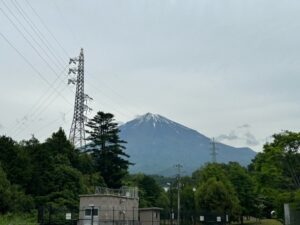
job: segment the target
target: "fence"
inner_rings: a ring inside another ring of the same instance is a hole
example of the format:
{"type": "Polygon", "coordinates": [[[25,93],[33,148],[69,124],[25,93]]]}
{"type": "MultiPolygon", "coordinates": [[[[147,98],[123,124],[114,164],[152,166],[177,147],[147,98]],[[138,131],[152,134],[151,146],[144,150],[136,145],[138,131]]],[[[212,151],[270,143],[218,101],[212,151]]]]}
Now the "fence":
{"type": "Polygon", "coordinates": [[[112,195],[117,196],[134,198],[138,199],[138,188],[136,187],[129,187],[123,186],[122,188],[118,189],[112,189],[104,187],[96,187],[95,190],[95,194],[108,195],[112,195]]]}
{"type": "MultiPolygon", "coordinates": [[[[230,216],[225,213],[210,212],[190,210],[191,211],[182,211],[180,214],[180,225],[224,225],[229,224],[229,217],[230,216]]],[[[161,214],[161,219],[160,224],[163,225],[177,225],[178,221],[178,215],[169,211],[162,211],[161,214]]]]}
{"type": "MultiPolygon", "coordinates": [[[[137,210],[101,210],[101,208],[85,209],[79,211],[77,210],[71,210],[67,208],[56,208],[49,206],[41,206],[38,211],[38,221],[40,225],[177,225],[178,221],[177,212],[173,213],[167,210],[159,211],[153,211],[149,210],[145,215],[145,212],[137,214],[137,210]]],[[[229,224],[229,216],[225,213],[221,213],[198,211],[182,211],[180,215],[180,225],[224,225],[229,224]]]]}

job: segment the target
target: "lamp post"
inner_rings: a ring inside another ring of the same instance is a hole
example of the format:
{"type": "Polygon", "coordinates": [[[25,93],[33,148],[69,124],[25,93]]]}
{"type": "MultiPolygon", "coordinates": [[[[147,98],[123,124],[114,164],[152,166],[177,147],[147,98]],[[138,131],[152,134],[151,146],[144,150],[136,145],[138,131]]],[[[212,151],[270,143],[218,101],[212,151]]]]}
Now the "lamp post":
{"type": "Polygon", "coordinates": [[[195,196],[196,188],[194,187],[192,188],[193,194],[193,215],[192,220],[193,218],[193,224],[195,224],[195,219],[194,218],[196,214],[195,198],[195,196]]]}
{"type": "Polygon", "coordinates": [[[177,207],[178,212],[177,219],[177,225],[180,225],[180,177],[178,177],[177,190],[177,204],[178,202],[177,207]]]}

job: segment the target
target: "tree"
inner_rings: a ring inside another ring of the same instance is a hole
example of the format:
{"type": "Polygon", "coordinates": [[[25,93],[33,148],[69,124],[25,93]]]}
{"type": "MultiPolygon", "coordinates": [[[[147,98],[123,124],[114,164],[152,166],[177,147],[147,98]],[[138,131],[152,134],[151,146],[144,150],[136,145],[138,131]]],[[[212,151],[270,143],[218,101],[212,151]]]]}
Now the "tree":
{"type": "Polygon", "coordinates": [[[255,216],[255,210],[256,210],[255,206],[257,202],[256,201],[257,198],[255,192],[255,187],[253,179],[251,177],[245,168],[241,166],[236,162],[231,162],[225,166],[225,170],[228,177],[234,188],[240,203],[241,208],[241,212],[240,217],[241,224],[243,224],[243,217],[247,215],[251,215],[255,216]]]}
{"type": "Polygon", "coordinates": [[[210,178],[202,184],[200,186],[196,191],[196,205],[198,209],[210,212],[225,213],[231,213],[229,214],[234,215],[237,213],[239,206],[237,197],[236,197],[232,191],[226,187],[222,181],[218,181],[215,177],[211,177],[213,178],[210,178]]]}
{"type": "Polygon", "coordinates": [[[11,184],[7,178],[5,173],[0,164],[0,214],[10,212],[18,212],[16,213],[24,212],[28,212],[34,208],[34,204],[33,200],[30,196],[26,196],[22,190],[17,186],[15,185],[11,185],[11,184]]]}
{"type": "Polygon", "coordinates": [[[0,139],[0,160],[2,167],[6,174],[7,175],[7,179],[13,184],[17,184],[23,187],[27,184],[30,179],[32,172],[32,166],[31,164],[29,155],[27,151],[21,146],[16,142],[10,138],[9,137],[1,136],[0,139]]]}
{"type": "Polygon", "coordinates": [[[115,122],[113,114],[99,111],[95,116],[95,117],[88,122],[86,126],[91,129],[86,131],[89,135],[86,140],[90,141],[87,148],[92,154],[95,161],[95,165],[96,169],[100,172],[106,184],[110,188],[118,188],[122,186],[122,180],[128,172],[128,166],[132,164],[126,159],[130,157],[124,152],[125,148],[124,145],[126,142],[120,139],[118,126],[115,122]]]}
{"type": "Polygon", "coordinates": [[[199,210],[203,210],[212,211],[220,213],[224,213],[226,212],[235,217],[240,215],[240,206],[238,198],[233,186],[225,171],[225,164],[209,163],[203,167],[193,173],[194,178],[198,184],[195,197],[196,206],[199,210]]]}
{"type": "Polygon", "coordinates": [[[300,187],[300,155],[299,151],[300,147],[300,133],[287,131],[286,131],[273,135],[273,141],[264,145],[263,148],[263,152],[259,153],[252,162],[249,169],[255,180],[257,187],[257,191],[263,201],[264,207],[264,216],[270,217],[270,213],[273,209],[277,211],[280,217],[282,214],[282,204],[288,200],[292,201],[294,194],[300,187]]]}
{"type": "Polygon", "coordinates": [[[128,175],[126,178],[126,184],[129,186],[137,186],[139,190],[140,207],[164,207],[162,208],[168,207],[168,198],[166,194],[163,190],[163,189],[153,177],[148,175],[142,174],[137,174],[133,175],[128,175]]]}
{"type": "Polygon", "coordinates": [[[75,167],[79,157],[77,152],[68,140],[64,131],[60,128],[58,131],[53,133],[51,137],[47,139],[44,143],[40,144],[34,140],[30,142],[25,146],[30,153],[30,157],[32,161],[33,171],[27,190],[28,193],[34,196],[37,204],[54,204],[62,206],[63,205],[69,207],[76,207],[78,200],[78,195],[84,193],[86,189],[83,183],[83,174],[75,167]]]}

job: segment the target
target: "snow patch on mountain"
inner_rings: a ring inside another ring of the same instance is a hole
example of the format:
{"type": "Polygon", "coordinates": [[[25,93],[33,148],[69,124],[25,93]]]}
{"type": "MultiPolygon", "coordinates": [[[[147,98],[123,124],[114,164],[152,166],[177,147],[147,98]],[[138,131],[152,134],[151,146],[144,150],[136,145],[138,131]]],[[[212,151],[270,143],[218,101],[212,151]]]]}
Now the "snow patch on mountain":
{"type": "Polygon", "coordinates": [[[126,123],[122,125],[130,124],[134,127],[137,127],[142,125],[143,124],[152,124],[152,127],[156,128],[164,126],[172,127],[171,128],[176,131],[175,132],[179,134],[180,133],[179,130],[183,129],[188,130],[192,130],[192,129],[170,120],[165,117],[158,114],[148,113],[150,112],[146,113],[147,114],[137,116],[134,120],[130,121],[127,123],[126,123]]]}

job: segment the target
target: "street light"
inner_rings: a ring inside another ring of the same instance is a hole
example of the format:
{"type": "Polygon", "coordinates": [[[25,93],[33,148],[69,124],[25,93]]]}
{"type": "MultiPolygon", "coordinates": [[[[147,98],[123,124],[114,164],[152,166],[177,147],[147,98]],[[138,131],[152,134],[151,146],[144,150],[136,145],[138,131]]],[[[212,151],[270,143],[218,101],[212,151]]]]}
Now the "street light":
{"type": "Polygon", "coordinates": [[[194,218],[196,214],[195,198],[195,196],[196,188],[194,187],[192,188],[193,194],[193,217],[192,215],[193,224],[195,224],[195,219],[194,218]]]}

